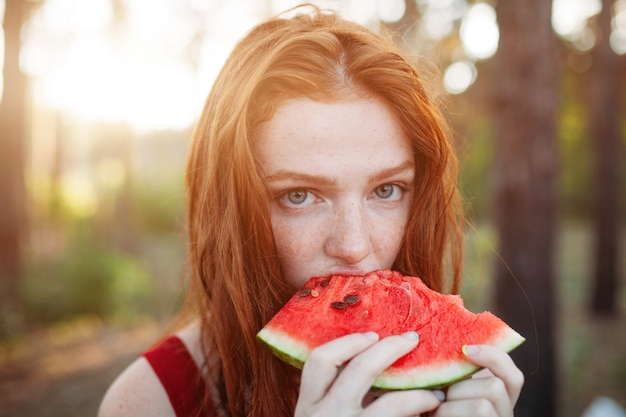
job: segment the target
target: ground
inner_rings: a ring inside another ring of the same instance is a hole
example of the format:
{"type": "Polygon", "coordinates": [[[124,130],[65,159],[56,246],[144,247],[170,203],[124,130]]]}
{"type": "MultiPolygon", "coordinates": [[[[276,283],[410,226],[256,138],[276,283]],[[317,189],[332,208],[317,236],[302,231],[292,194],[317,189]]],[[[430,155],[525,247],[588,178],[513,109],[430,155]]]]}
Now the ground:
{"type": "Polygon", "coordinates": [[[20,343],[19,350],[5,351],[0,358],[0,417],[53,417],[96,416],[99,404],[107,388],[119,373],[139,355],[141,351],[151,344],[159,337],[162,327],[152,321],[130,328],[122,329],[103,326],[89,322],[71,326],[65,329],[57,330],[56,334],[48,331],[31,335],[25,341],[20,343]]]}

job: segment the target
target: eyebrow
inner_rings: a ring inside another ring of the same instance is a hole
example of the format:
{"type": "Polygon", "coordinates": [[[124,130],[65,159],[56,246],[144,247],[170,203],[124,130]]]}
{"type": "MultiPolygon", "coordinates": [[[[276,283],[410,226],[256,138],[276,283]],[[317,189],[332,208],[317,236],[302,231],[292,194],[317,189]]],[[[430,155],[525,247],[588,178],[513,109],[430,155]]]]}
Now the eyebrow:
{"type": "Polygon", "coordinates": [[[414,170],[415,166],[414,162],[410,160],[406,160],[406,161],[396,167],[392,167],[384,169],[374,175],[371,179],[372,182],[377,182],[393,176],[410,170],[414,170]]]}
{"type": "MultiPolygon", "coordinates": [[[[265,180],[269,182],[288,180],[295,180],[305,182],[332,186],[337,184],[337,180],[333,178],[321,176],[311,175],[299,172],[286,170],[280,170],[273,174],[265,177],[265,180]]],[[[414,169],[414,162],[409,160],[408,160],[395,167],[386,168],[377,173],[370,178],[370,182],[377,182],[398,174],[414,169]]]]}
{"type": "Polygon", "coordinates": [[[332,178],[321,176],[317,176],[293,171],[283,170],[279,171],[266,177],[266,181],[271,182],[276,181],[291,180],[295,180],[304,182],[309,183],[316,183],[326,185],[335,185],[337,181],[332,178]]]}

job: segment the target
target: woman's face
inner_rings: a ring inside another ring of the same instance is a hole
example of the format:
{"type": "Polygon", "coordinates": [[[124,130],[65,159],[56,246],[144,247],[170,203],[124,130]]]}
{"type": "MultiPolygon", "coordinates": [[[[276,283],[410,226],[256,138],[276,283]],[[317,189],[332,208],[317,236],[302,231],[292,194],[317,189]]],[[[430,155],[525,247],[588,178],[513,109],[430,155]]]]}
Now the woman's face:
{"type": "Polygon", "coordinates": [[[337,273],[360,274],[392,266],[400,247],[408,217],[415,174],[414,157],[408,140],[387,106],[378,99],[362,98],[341,102],[318,102],[303,98],[290,100],[278,107],[272,119],[262,125],[255,149],[256,157],[260,163],[265,182],[271,194],[271,219],[276,246],[283,272],[288,280],[299,288],[311,277],[337,273]]]}

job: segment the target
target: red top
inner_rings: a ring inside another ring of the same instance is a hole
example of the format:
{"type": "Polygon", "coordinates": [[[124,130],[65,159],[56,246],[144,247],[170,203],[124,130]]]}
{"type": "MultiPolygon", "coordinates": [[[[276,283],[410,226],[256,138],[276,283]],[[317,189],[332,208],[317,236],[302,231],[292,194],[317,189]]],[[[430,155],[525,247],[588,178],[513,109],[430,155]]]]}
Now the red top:
{"type": "MultiPolygon", "coordinates": [[[[174,335],[163,340],[159,344],[142,354],[149,362],[168,395],[171,404],[177,417],[194,417],[203,415],[201,408],[206,390],[206,385],[201,373],[183,342],[174,335]]],[[[205,408],[210,411],[205,415],[216,415],[213,404],[209,403],[205,408]]]]}

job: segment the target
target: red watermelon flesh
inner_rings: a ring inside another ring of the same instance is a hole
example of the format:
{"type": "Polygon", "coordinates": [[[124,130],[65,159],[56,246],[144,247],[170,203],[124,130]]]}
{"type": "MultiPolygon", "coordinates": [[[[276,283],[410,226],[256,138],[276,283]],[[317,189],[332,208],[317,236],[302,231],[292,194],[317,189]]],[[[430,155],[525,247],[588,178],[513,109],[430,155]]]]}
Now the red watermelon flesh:
{"type": "Polygon", "coordinates": [[[465,309],[460,296],[442,294],[430,289],[418,277],[407,277],[397,272],[382,269],[363,276],[335,275],[311,278],[267,324],[256,337],[281,359],[301,368],[313,348],[343,335],[372,331],[378,333],[381,338],[416,330],[420,337],[418,346],[389,367],[374,382],[374,387],[387,389],[439,388],[466,377],[480,369],[463,357],[462,346],[472,344],[484,344],[496,346],[508,353],[526,340],[491,312],[475,314],[465,309]]]}

